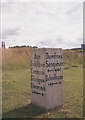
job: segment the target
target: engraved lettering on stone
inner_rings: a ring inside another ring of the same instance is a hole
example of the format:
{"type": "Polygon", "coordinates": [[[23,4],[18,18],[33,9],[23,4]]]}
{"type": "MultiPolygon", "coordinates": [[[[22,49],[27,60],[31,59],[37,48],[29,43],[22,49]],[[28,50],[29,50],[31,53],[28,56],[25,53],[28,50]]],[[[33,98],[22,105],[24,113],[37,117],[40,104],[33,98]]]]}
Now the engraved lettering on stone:
{"type": "Polygon", "coordinates": [[[60,99],[62,99],[62,95],[61,91],[63,90],[61,90],[62,86],[63,74],[62,68],[63,70],[63,62],[62,58],[63,60],[62,50],[60,49],[53,49],[51,50],[50,48],[47,48],[43,49],[34,49],[33,52],[31,62],[31,90],[32,102],[37,105],[47,107],[52,107],[51,103],[52,104],[55,104],[54,108],[56,105],[56,103],[58,100],[60,105],[62,105],[62,102],[60,102],[60,100],[63,101],[60,99]],[[51,99],[52,96],[53,96],[53,92],[55,95],[54,95],[55,97],[51,99]],[[58,92],[60,91],[60,92],[58,95],[57,92],[58,92]],[[48,103],[49,103],[49,105],[45,105],[48,103]],[[51,101],[49,100],[52,100],[52,103],[51,101]],[[54,100],[55,103],[53,103],[54,100]]]}

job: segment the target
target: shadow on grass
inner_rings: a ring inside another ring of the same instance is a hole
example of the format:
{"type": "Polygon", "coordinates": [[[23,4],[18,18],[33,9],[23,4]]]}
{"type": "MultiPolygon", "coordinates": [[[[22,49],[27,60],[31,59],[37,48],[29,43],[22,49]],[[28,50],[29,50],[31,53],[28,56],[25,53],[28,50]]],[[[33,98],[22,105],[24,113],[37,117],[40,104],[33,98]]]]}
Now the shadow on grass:
{"type": "Polygon", "coordinates": [[[2,114],[2,118],[30,118],[37,117],[37,116],[42,114],[46,112],[44,108],[41,108],[32,104],[28,104],[27,106],[20,107],[11,111],[10,111],[6,113],[4,113],[2,114]]]}

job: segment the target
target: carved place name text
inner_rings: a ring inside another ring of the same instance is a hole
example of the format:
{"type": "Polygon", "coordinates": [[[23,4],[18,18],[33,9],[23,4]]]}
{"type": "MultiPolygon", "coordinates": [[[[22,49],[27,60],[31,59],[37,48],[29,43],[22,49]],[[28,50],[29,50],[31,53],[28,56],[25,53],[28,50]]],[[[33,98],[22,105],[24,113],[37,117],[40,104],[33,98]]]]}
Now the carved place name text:
{"type": "Polygon", "coordinates": [[[40,90],[45,91],[45,87],[40,86],[36,85],[33,83],[31,83],[31,88],[34,88],[40,90]]]}
{"type": "Polygon", "coordinates": [[[62,55],[57,55],[56,52],[52,55],[48,55],[50,54],[46,53],[46,59],[62,59],[62,55]]]}
{"type": "Polygon", "coordinates": [[[36,94],[39,95],[44,96],[44,93],[41,93],[34,90],[32,90],[32,94],[36,94]]]}
{"type": "Polygon", "coordinates": [[[31,68],[31,73],[34,74],[39,74],[44,75],[44,69],[42,69],[42,71],[37,70],[33,70],[33,68],[31,68]]]}

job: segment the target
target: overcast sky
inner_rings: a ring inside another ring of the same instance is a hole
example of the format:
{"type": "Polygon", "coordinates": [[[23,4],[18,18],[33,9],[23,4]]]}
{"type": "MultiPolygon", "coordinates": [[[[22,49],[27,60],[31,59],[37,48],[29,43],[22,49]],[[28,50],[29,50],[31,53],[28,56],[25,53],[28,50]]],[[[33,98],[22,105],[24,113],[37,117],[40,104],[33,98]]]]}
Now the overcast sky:
{"type": "Polygon", "coordinates": [[[18,45],[26,45],[42,47],[59,48],[69,48],[80,47],[83,42],[83,3],[77,0],[78,1],[74,0],[75,2],[66,2],[54,2],[56,1],[52,2],[51,0],[47,0],[48,2],[44,2],[45,0],[39,0],[42,2],[34,2],[34,0],[31,0],[32,2],[25,0],[20,0],[17,2],[11,2],[11,0],[3,0],[2,5],[2,41],[5,41],[6,45],[6,47],[18,45]]]}

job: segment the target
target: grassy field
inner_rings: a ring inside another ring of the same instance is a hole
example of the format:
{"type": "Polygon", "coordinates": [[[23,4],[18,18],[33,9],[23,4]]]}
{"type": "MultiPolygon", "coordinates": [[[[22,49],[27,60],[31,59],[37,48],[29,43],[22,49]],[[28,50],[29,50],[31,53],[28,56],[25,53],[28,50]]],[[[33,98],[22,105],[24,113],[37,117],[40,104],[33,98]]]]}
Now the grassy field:
{"type": "Polygon", "coordinates": [[[63,83],[63,102],[64,100],[63,106],[62,108],[47,112],[45,110],[31,104],[30,97],[30,62],[31,48],[13,48],[15,49],[9,48],[11,49],[6,49],[2,51],[2,94],[2,104],[3,118],[81,118],[83,115],[83,75],[82,60],[82,56],[81,51],[75,50],[64,50],[63,53],[63,59],[64,63],[63,70],[63,78],[64,76],[63,83]]]}

